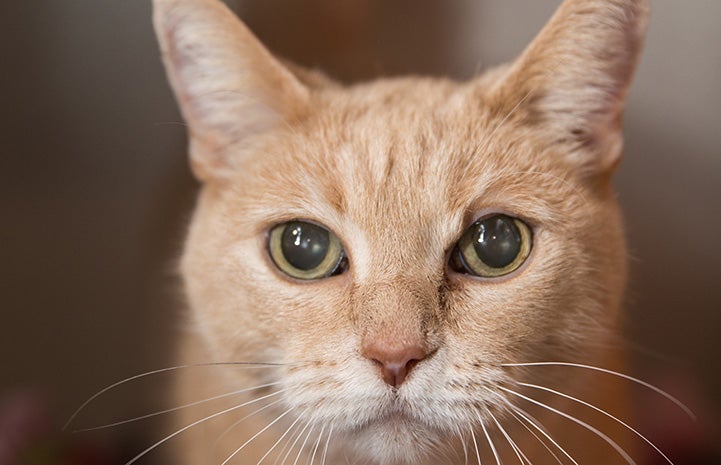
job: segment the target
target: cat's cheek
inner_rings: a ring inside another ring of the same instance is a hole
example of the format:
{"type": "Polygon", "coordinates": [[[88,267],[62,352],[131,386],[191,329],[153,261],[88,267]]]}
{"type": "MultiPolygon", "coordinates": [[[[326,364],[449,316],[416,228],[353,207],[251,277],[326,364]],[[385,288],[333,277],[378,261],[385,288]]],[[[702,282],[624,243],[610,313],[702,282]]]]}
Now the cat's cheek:
{"type": "Polygon", "coordinates": [[[546,343],[549,339],[562,338],[561,334],[567,327],[571,327],[577,300],[578,278],[574,276],[572,254],[567,244],[549,231],[536,230],[534,248],[526,262],[520,269],[508,276],[495,279],[478,279],[461,275],[451,276],[451,283],[446,305],[450,320],[449,333],[464,349],[465,365],[503,363],[547,355],[546,343]]]}
{"type": "Polygon", "coordinates": [[[272,288],[272,280],[253,239],[239,239],[243,233],[242,229],[235,230],[215,209],[201,210],[196,214],[202,217],[210,227],[194,228],[189,236],[183,261],[185,284],[192,314],[192,324],[200,333],[210,349],[212,358],[219,361],[271,361],[279,355],[273,344],[278,327],[274,322],[272,309],[277,307],[277,302],[272,306],[266,291],[272,288]]]}

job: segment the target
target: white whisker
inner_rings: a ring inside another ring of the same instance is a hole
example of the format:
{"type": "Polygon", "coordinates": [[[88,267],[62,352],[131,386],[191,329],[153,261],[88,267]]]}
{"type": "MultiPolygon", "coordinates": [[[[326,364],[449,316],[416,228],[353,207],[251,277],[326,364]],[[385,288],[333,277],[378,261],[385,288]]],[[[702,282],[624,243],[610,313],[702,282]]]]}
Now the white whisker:
{"type": "Polygon", "coordinates": [[[461,431],[457,426],[456,431],[456,433],[460,439],[463,450],[464,456],[464,465],[468,465],[468,461],[469,459],[467,445],[464,436],[461,431]]]}
{"type": "Polygon", "coordinates": [[[142,373],[123,379],[104,388],[93,395],[80,405],[63,426],[62,430],[65,431],[68,427],[84,408],[94,400],[105,393],[113,389],[129,382],[147,377],[153,375],[181,369],[203,367],[226,366],[238,366],[248,368],[275,368],[281,366],[287,366],[290,364],[250,362],[210,362],[195,364],[181,365],[154,370],[142,373]]]}
{"type": "Polygon", "coordinates": [[[629,456],[627,452],[608,436],[596,428],[583,421],[568,414],[545,404],[529,397],[499,385],[499,389],[500,389],[517,396],[566,418],[576,423],[594,433],[606,442],[612,447],[631,465],[637,465],[635,461],[629,456]]]}
{"type": "Polygon", "coordinates": [[[684,404],[677,398],[665,391],[647,382],[629,375],[608,369],[590,365],[568,362],[532,362],[528,363],[506,363],[499,365],[505,367],[545,366],[564,366],[582,368],[601,372],[619,377],[628,380],[652,390],[675,404],[687,414],[691,419],[696,420],[695,414],[684,404]]]}
{"type": "Polygon", "coordinates": [[[489,445],[495,458],[497,465],[501,465],[501,461],[495,446],[482,419],[478,413],[476,412],[482,429],[489,445]]]}
{"type": "Polygon", "coordinates": [[[301,419],[299,415],[279,438],[269,449],[261,458],[256,465],[260,465],[288,434],[293,428],[301,419]]]}
{"type": "Polygon", "coordinates": [[[328,430],[328,437],[325,441],[325,447],[323,447],[323,457],[321,461],[320,460],[320,465],[325,465],[325,460],[327,456],[328,458],[328,448],[330,445],[330,438],[332,434],[333,436],[333,427],[336,425],[332,423],[330,425],[330,430],[328,430]]]}
{"type": "MultiPolygon", "coordinates": [[[[273,463],[273,465],[278,465],[283,455],[288,449],[290,446],[295,444],[294,440],[295,440],[302,431],[300,423],[298,426],[288,439],[280,450],[279,450],[273,463]]],[[[303,414],[299,414],[299,419],[302,419],[303,414]]]]}
{"type": "Polygon", "coordinates": [[[326,426],[324,425],[323,425],[317,439],[310,458],[309,465],[313,465],[314,460],[320,444],[326,426]]]}
{"type": "Polygon", "coordinates": [[[108,428],[125,424],[180,410],[216,400],[255,390],[277,385],[282,383],[276,382],[238,390],[218,395],[212,397],[175,407],[136,417],[116,422],[93,427],[73,430],[72,433],[87,432],[108,428]]]}
{"type": "Polygon", "coordinates": [[[268,398],[285,392],[288,389],[283,389],[267,395],[229,408],[205,417],[190,424],[178,430],[162,439],[146,449],[123,465],[130,465],[138,460],[152,450],[174,437],[191,428],[216,417],[268,398]]]}
{"type": "Polygon", "coordinates": [[[604,410],[596,406],[575,397],[569,395],[546,387],[525,383],[519,383],[519,385],[540,390],[546,391],[584,405],[612,419],[626,428],[631,431],[657,451],[670,465],[675,465],[657,446],[642,434],[628,424],[604,410]]]}
{"type": "Polygon", "coordinates": [[[563,465],[560,459],[541,438],[532,431],[519,417],[520,416],[529,424],[535,428],[555,446],[559,450],[568,458],[572,461],[574,465],[579,465],[577,461],[554,439],[535,421],[532,420],[533,417],[519,407],[515,406],[511,406],[512,408],[511,415],[515,418],[542,444],[543,444],[560,465],[563,465]]]}
{"type": "Polygon", "coordinates": [[[307,442],[315,427],[315,423],[312,423],[310,428],[298,451],[298,453],[294,461],[293,465],[297,465],[299,461],[303,451],[305,448],[307,442]]]}
{"type": "Polygon", "coordinates": [[[476,454],[478,465],[482,465],[481,462],[480,453],[475,435],[473,428],[472,426],[470,429],[471,435],[476,453],[476,454]]]}
{"type": "Polygon", "coordinates": [[[521,452],[517,445],[506,431],[502,426],[496,417],[489,411],[488,413],[491,417],[502,434],[506,439],[516,454],[518,458],[521,465],[525,465],[524,458],[530,465],[531,463],[529,459],[521,452]]]}
{"type": "Polygon", "coordinates": [[[244,421],[250,417],[255,415],[261,411],[271,407],[283,401],[283,399],[279,399],[272,402],[242,417],[226,428],[214,441],[214,445],[216,445],[235,428],[244,421]]]}
{"type": "Polygon", "coordinates": [[[271,427],[286,415],[291,412],[294,408],[290,408],[278,416],[266,426],[256,433],[239,447],[223,461],[221,465],[225,465],[236,455],[245,447],[254,440],[260,435],[271,427]]]}
{"type": "MultiPolygon", "coordinates": [[[[295,436],[295,438],[284,456],[282,462],[281,460],[280,465],[285,465],[286,461],[292,452],[293,449],[303,435],[303,434],[310,425],[310,423],[306,423],[299,431],[295,436]]],[[[277,458],[275,463],[274,461],[274,465],[277,465],[277,458]]]]}

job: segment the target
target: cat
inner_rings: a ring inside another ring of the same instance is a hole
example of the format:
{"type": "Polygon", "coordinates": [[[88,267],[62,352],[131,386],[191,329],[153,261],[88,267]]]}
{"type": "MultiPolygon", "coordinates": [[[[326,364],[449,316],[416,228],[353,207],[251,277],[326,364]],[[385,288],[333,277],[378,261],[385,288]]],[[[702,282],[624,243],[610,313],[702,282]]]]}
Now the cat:
{"type": "Polygon", "coordinates": [[[182,410],[175,432],[149,449],[172,441],[177,465],[280,463],[407,465],[483,463],[576,463],[581,465],[635,463],[641,452],[654,446],[626,423],[632,410],[627,391],[624,354],[610,343],[621,326],[627,255],[620,211],[610,181],[622,155],[622,107],[642,46],[648,9],[646,0],[566,0],[518,59],[466,82],[424,77],[389,78],[346,86],[273,56],[220,0],[154,0],[154,22],[169,79],[189,130],[189,154],[193,173],[203,183],[180,265],[190,313],[181,342],[181,362],[196,368],[182,370],[177,387],[178,405],[198,404],[182,410]]]}

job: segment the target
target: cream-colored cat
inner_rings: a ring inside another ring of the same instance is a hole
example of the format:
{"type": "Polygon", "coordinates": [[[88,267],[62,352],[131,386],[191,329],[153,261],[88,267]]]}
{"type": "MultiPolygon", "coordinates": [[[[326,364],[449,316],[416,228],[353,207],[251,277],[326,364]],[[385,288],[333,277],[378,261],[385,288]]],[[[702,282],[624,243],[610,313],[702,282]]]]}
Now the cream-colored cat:
{"type": "Polygon", "coordinates": [[[621,109],[642,44],[647,6],[645,0],[567,0],[518,60],[467,82],[412,77],[345,86],[275,59],[219,0],[155,0],[155,23],[170,80],[189,128],[191,166],[203,185],[181,265],[190,307],[189,330],[182,340],[182,363],[241,362],[208,369],[187,369],[179,385],[181,403],[193,403],[234,391],[240,392],[187,408],[168,444],[175,444],[178,464],[350,464],[577,463],[581,465],[631,463],[652,446],[626,426],[588,405],[598,406],[629,422],[624,379],[574,363],[623,371],[622,357],[605,349],[617,329],[626,273],[626,255],[621,222],[610,179],[621,153],[621,109]]]}

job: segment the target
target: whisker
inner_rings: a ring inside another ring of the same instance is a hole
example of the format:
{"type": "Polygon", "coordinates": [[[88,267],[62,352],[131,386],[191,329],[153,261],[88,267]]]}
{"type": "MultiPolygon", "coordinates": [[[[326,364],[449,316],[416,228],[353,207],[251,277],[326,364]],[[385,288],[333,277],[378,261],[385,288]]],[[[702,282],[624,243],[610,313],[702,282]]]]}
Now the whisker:
{"type": "Polygon", "coordinates": [[[190,126],[187,123],[179,121],[163,121],[161,122],[155,122],[154,125],[157,126],[173,125],[186,127],[190,126]]]}
{"type": "Polygon", "coordinates": [[[311,434],[315,427],[315,422],[313,422],[305,438],[298,451],[298,453],[294,461],[293,465],[297,465],[301,455],[311,434]]]}
{"type": "Polygon", "coordinates": [[[214,445],[216,445],[235,428],[245,420],[250,417],[263,410],[277,404],[277,403],[282,402],[282,398],[278,400],[274,401],[251,413],[244,416],[236,421],[225,429],[214,441],[214,445]]]}
{"type": "Polygon", "coordinates": [[[333,432],[334,425],[332,422],[331,424],[324,448],[321,463],[321,465],[325,465],[330,442],[331,436],[333,432]]]}
{"type": "Polygon", "coordinates": [[[535,423],[538,427],[550,434],[550,431],[542,423],[542,422],[532,415],[530,412],[522,410],[531,421],[535,423]]]}
{"type": "Polygon", "coordinates": [[[246,446],[271,427],[295,408],[292,407],[287,410],[276,417],[276,418],[246,441],[224,460],[221,465],[225,465],[246,446]]]}
{"type": "Polygon", "coordinates": [[[516,454],[518,458],[521,465],[525,465],[526,462],[532,465],[530,461],[520,450],[517,445],[506,431],[502,426],[496,417],[489,411],[488,413],[491,417],[502,434],[506,439],[516,454]],[[524,457],[526,461],[524,463],[524,457]]]}
{"type": "Polygon", "coordinates": [[[604,410],[596,406],[577,398],[561,392],[545,387],[532,384],[517,382],[518,385],[541,390],[546,391],[584,405],[612,419],[626,428],[631,431],[653,448],[671,465],[675,465],[657,446],[642,434],[632,427],[620,419],[604,410]]]}
{"type": "Polygon", "coordinates": [[[480,454],[475,434],[472,426],[471,425],[470,431],[476,453],[476,454],[478,465],[482,465],[481,462],[480,454]]]}
{"type": "Polygon", "coordinates": [[[218,395],[208,398],[179,406],[128,419],[111,423],[98,426],[73,430],[72,433],[88,432],[108,428],[125,424],[180,410],[216,400],[219,399],[236,395],[250,391],[282,384],[279,382],[256,386],[251,388],[246,388],[218,395]]]}
{"type": "MultiPolygon", "coordinates": [[[[311,423],[306,422],[302,429],[297,433],[294,440],[288,449],[283,459],[281,463],[280,461],[280,465],[284,465],[285,464],[293,449],[303,435],[303,434],[306,430],[311,424],[311,423]]],[[[277,461],[277,459],[275,464],[274,462],[274,465],[276,465],[277,461]]]]}
{"type": "Polygon", "coordinates": [[[301,419],[301,416],[298,417],[286,430],[273,445],[261,458],[256,465],[260,465],[268,456],[278,445],[286,436],[301,419]]]}
{"type": "Polygon", "coordinates": [[[476,412],[482,429],[489,445],[495,458],[497,465],[501,465],[501,461],[495,446],[491,438],[485,425],[478,412],[476,412]]]}
{"type": "MultiPolygon", "coordinates": [[[[299,436],[304,430],[299,424],[298,427],[291,435],[276,456],[275,461],[274,459],[273,465],[278,465],[283,455],[288,449],[290,447],[294,446],[296,441],[299,436]]],[[[303,413],[299,414],[299,419],[302,419],[303,413]]]]}
{"type": "Polygon", "coordinates": [[[98,397],[113,389],[129,382],[150,376],[176,370],[182,369],[202,367],[225,366],[232,365],[250,368],[271,368],[283,366],[290,366],[291,364],[254,362],[209,362],[207,363],[181,365],[154,370],[138,374],[124,379],[110,385],[100,390],[89,398],[72,414],[62,428],[64,432],[68,427],[84,408],[98,397]]]}
{"type": "Polygon", "coordinates": [[[576,423],[594,433],[610,445],[631,465],[637,465],[635,461],[628,455],[628,453],[609,437],[601,431],[585,422],[570,415],[536,400],[502,386],[498,388],[504,391],[517,396],[566,418],[576,423]]]}
{"type": "Polygon", "coordinates": [[[461,431],[460,428],[456,427],[456,433],[460,439],[463,450],[464,456],[464,465],[468,465],[468,461],[469,459],[467,445],[464,436],[461,431]]]}
{"type": "Polygon", "coordinates": [[[532,416],[519,407],[511,405],[512,409],[510,412],[517,420],[522,425],[542,444],[543,444],[560,465],[563,465],[560,459],[540,437],[531,430],[518,416],[522,417],[529,424],[535,428],[566,456],[572,461],[574,465],[579,465],[578,463],[562,446],[540,427],[532,416]]]}
{"type": "Polygon", "coordinates": [[[313,463],[321,441],[321,439],[325,430],[326,425],[323,425],[317,439],[310,458],[309,465],[313,465],[313,463]]]}
{"type": "Polygon", "coordinates": [[[629,375],[608,369],[589,365],[569,362],[532,362],[528,363],[508,363],[500,364],[500,366],[505,367],[543,366],[564,366],[582,368],[601,372],[619,377],[633,382],[649,389],[664,397],[675,404],[687,414],[691,419],[696,420],[696,415],[684,404],[677,398],[665,391],[647,382],[629,375]]]}
{"type": "Polygon", "coordinates": [[[235,422],[218,436],[214,442],[214,446],[217,446],[218,442],[226,435],[235,427],[245,420],[253,416],[254,416],[262,411],[272,407],[283,401],[283,399],[278,399],[263,406],[244,416],[235,422]]]}
{"type": "Polygon", "coordinates": [[[146,449],[123,465],[130,465],[138,460],[149,452],[172,438],[197,425],[224,414],[238,409],[254,403],[282,393],[289,389],[283,389],[267,395],[229,408],[205,417],[190,424],[178,430],[162,439],[146,449]]]}

